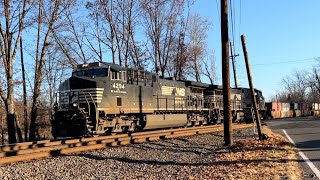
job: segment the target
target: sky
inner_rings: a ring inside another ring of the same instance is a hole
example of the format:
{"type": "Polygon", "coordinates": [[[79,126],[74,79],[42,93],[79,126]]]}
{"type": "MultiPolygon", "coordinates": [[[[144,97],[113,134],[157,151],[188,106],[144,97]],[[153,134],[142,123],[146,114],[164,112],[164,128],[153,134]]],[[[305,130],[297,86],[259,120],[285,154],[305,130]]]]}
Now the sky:
{"type": "MultiPolygon", "coordinates": [[[[237,77],[239,86],[244,87],[249,87],[246,72],[244,58],[240,38],[241,33],[246,36],[246,41],[249,57],[254,87],[262,91],[267,100],[278,91],[282,89],[281,82],[282,78],[289,76],[296,70],[309,70],[317,63],[314,58],[320,56],[320,0],[307,0],[309,1],[296,0],[232,0],[234,24],[234,54],[240,54],[236,59],[237,77]]],[[[208,47],[215,50],[218,75],[220,75],[220,81],[216,82],[221,85],[221,52],[220,17],[220,0],[198,0],[193,8],[193,12],[199,12],[202,17],[206,17],[212,22],[213,26],[208,32],[208,47]]],[[[234,87],[234,81],[232,77],[230,86],[234,87]]],[[[232,33],[230,32],[228,37],[232,40],[232,33]]],[[[231,23],[229,19],[229,31],[231,28],[231,23]]],[[[232,16],[229,11],[229,18],[232,16]]]]}
{"type": "MultiPolygon", "coordinates": [[[[231,29],[231,21],[229,21],[229,36],[230,40],[234,40],[234,54],[240,54],[236,59],[236,65],[238,85],[242,87],[249,87],[246,73],[245,64],[240,41],[240,35],[244,34],[246,37],[247,48],[250,60],[252,76],[255,88],[261,90],[268,101],[276,92],[283,89],[281,82],[282,78],[289,76],[296,70],[309,70],[317,63],[314,58],[320,56],[320,0],[232,0],[234,27],[234,36],[232,36],[231,29]]],[[[199,13],[202,17],[207,18],[211,21],[212,28],[208,29],[208,48],[215,50],[218,80],[215,84],[222,84],[221,49],[220,20],[220,0],[196,0],[192,10],[193,13],[199,13]]],[[[234,87],[233,73],[231,75],[231,86],[234,87]]],[[[208,84],[210,80],[203,79],[208,84]]],[[[29,42],[26,46],[30,45],[34,42],[29,42]]],[[[231,17],[231,12],[228,16],[231,17]]]]}

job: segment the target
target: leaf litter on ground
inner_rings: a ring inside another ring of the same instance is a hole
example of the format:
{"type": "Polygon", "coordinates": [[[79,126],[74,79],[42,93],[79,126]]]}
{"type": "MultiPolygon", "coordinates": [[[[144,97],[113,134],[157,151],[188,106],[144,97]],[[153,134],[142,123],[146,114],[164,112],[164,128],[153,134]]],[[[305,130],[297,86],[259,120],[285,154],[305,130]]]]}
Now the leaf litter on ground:
{"type": "Polygon", "coordinates": [[[280,135],[272,132],[269,128],[263,126],[263,132],[268,135],[268,139],[261,141],[257,139],[244,139],[236,141],[232,146],[222,148],[218,150],[214,165],[201,167],[202,170],[209,173],[203,173],[201,178],[208,179],[301,179],[302,172],[301,171],[297,159],[297,150],[295,146],[290,143],[287,139],[280,135]]]}

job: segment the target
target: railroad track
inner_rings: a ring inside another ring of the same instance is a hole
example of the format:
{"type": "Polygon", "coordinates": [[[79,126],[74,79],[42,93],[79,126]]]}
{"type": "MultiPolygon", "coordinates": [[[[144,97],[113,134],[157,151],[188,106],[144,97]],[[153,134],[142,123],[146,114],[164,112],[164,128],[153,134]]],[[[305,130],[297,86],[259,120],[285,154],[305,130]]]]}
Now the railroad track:
{"type": "MultiPolygon", "coordinates": [[[[72,153],[80,152],[117,146],[122,145],[126,145],[134,143],[141,143],[149,141],[153,141],[161,139],[167,139],[200,134],[204,134],[221,131],[223,130],[223,125],[212,125],[206,126],[184,128],[161,130],[141,132],[137,132],[129,134],[122,134],[106,136],[92,137],[88,138],[68,139],[52,141],[48,140],[12,144],[0,146],[0,165],[18,162],[50,157],[69,154],[72,153]]],[[[232,129],[238,129],[252,127],[252,124],[234,124],[232,129]]]]}

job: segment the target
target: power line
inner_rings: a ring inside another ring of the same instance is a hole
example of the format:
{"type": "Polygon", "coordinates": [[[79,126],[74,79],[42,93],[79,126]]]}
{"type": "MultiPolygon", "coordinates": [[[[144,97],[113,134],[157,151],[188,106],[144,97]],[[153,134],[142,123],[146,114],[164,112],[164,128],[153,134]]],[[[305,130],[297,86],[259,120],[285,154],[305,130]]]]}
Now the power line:
{"type": "MultiPolygon", "coordinates": [[[[239,27],[238,32],[239,33],[238,36],[239,38],[241,33],[241,29],[242,15],[242,3],[241,2],[243,1],[239,0],[239,20],[238,29],[239,27]]],[[[239,53],[240,45],[240,39],[238,42],[238,51],[239,53]]]]}
{"type": "MultiPolygon", "coordinates": [[[[233,3],[232,9],[233,7],[232,11],[233,9],[233,17],[234,15],[233,20],[233,40],[232,45],[233,43],[233,47],[234,49],[235,47],[234,43],[235,41],[235,34],[236,30],[235,32],[236,27],[235,18],[236,20],[235,16],[236,16],[235,6],[233,3]]],[[[234,50],[235,55],[236,53],[235,49],[234,50]]],[[[231,1],[233,0],[229,0],[231,1]]]]}
{"type": "Polygon", "coordinates": [[[296,60],[285,61],[277,62],[270,63],[260,64],[254,64],[251,66],[260,66],[271,65],[275,65],[288,63],[297,62],[301,62],[306,61],[315,60],[315,57],[311,58],[308,58],[296,60]]]}
{"type": "Polygon", "coordinates": [[[235,33],[235,20],[234,15],[233,15],[235,10],[234,7],[233,5],[232,7],[232,0],[229,0],[230,8],[230,14],[231,22],[230,20],[231,24],[231,28],[232,40],[232,45],[234,49],[235,34],[234,31],[235,33]]]}
{"type": "Polygon", "coordinates": [[[221,24],[221,16],[219,8],[218,0],[216,0],[216,3],[217,11],[219,19],[219,23],[221,24]]]}

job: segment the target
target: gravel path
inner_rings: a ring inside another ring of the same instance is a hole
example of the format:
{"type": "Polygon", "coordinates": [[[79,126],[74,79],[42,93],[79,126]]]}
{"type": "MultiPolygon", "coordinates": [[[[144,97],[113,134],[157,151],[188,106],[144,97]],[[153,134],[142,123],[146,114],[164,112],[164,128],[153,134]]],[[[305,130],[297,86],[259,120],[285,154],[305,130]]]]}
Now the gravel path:
{"type": "MultiPolygon", "coordinates": [[[[198,178],[206,178],[209,172],[204,172],[200,170],[207,166],[214,166],[217,162],[214,156],[226,150],[220,149],[223,144],[223,131],[217,133],[193,136],[174,139],[156,141],[147,143],[111,148],[51,158],[16,164],[0,167],[0,173],[1,179],[93,179],[187,179],[191,176],[198,178]]],[[[234,130],[234,139],[253,138],[253,128],[234,130]]]]}

